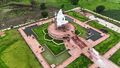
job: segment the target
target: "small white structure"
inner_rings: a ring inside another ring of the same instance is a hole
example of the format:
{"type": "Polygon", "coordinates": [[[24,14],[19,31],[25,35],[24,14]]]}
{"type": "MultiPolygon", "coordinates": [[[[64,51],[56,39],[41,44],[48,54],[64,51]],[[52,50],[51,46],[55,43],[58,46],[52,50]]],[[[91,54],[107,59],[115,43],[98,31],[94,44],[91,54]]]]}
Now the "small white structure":
{"type": "Polygon", "coordinates": [[[106,65],[106,64],[102,59],[98,52],[93,48],[91,48],[90,47],[89,52],[91,56],[95,62],[95,64],[96,64],[101,68],[107,68],[106,65]]]}
{"type": "Polygon", "coordinates": [[[99,53],[93,48],[91,48],[90,47],[89,52],[92,58],[96,60],[100,59],[99,53]]]}
{"type": "Polygon", "coordinates": [[[62,11],[62,9],[60,9],[57,15],[55,12],[56,23],[57,27],[61,27],[63,25],[68,23],[67,19],[66,21],[65,18],[65,17],[62,11]]]}

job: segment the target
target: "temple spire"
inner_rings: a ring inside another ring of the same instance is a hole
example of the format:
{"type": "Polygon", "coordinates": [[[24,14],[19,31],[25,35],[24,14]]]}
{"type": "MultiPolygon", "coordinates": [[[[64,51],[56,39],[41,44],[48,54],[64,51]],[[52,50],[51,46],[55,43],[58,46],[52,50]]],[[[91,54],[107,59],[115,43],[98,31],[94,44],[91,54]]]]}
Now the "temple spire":
{"type": "Polygon", "coordinates": [[[61,27],[63,25],[68,23],[69,22],[65,20],[65,17],[62,10],[61,8],[58,13],[54,15],[56,15],[55,18],[56,16],[56,21],[57,27],[61,27]]]}

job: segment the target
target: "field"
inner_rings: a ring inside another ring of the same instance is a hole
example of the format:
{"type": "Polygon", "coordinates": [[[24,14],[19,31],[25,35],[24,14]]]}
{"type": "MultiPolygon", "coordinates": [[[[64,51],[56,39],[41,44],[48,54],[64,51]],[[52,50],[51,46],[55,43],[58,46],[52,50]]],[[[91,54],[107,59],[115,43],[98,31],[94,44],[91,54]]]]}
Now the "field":
{"type": "Polygon", "coordinates": [[[12,30],[6,31],[5,30],[6,36],[2,37],[0,37],[0,68],[34,68],[32,67],[37,68],[42,68],[41,64],[39,64],[39,63],[35,57],[31,50],[28,46],[24,41],[20,34],[19,33],[16,29],[12,30]]]}
{"type": "Polygon", "coordinates": [[[95,10],[98,5],[104,5],[105,7],[105,11],[100,14],[102,14],[115,19],[120,20],[120,0],[104,0],[106,1],[102,0],[80,0],[78,4],[78,5],[75,6],[71,5],[70,1],[68,0],[51,0],[53,1],[49,0],[46,0],[46,3],[50,5],[48,6],[53,6],[54,7],[61,8],[59,7],[63,4],[66,6],[62,9],[68,10],[67,9],[75,8],[74,7],[78,6],[92,10],[95,10]]]}
{"type": "MultiPolygon", "coordinates": [[[[6,1],[1,2],[3,1],[0,1],[0,26],[1,26],[5,24],[5,26],[4,27],[0,27],[0,29],[6,28],[12,25],[14,25],[12,26],[28,22],[32,20],[37,20],[42,17],[41,14],[40,5],[43,1],[41,0],[35,0],[36,2],[36,6],[35,10],[33,10],[32,12],[31,7],[25,7],[26,6],[19,7],[21,6],[17,7],[14,5],[9,5],[12,4],[19,4],[19,3],[24,5],[28,5],[30,6],[31,4],[31,0],[15,0],[9,1],[11,0],[4,0],[6,1]],[[15,22],[17,23],[14,23],[15,22]]],[[[78,4],[79,5],[72,5],[70,1],[68,0],[45,0],[46,6],[47,6],[47,10],[45,11],[48,11],[50,16],[53,16],[55,11],[61,8],[61,5],[64,5],[63,10],[68,10],[78,6],[92,10],[95,10],[98,5],[104,5],[105,7],[105,11],[100,14],[102,14],[109,17],[119,20],[120,20],[120,3],[119,5],[120,0],[113,0],[115,1],[109,0],[104,0],[106,1],[100,0],[95,0],[97,1],[91,0],[80,0],[78,4]]]]}

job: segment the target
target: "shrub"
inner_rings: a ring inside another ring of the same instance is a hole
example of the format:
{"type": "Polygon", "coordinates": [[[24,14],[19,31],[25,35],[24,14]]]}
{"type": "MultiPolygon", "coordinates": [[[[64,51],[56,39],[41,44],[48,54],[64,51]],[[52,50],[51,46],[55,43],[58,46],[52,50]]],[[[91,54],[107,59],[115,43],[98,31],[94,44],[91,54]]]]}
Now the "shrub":
{"type": "Polygon", "coordinates": [[[72,4],[73,5],[77,5],[79,1],[80,0],[70,0],[72,4]]]}
{"type": "Polygon", "coordinates": [[[63,3],[61,6],[61,9],[63,9],[65,5],[63,3]]]}
{"type": "Polygon", "coordinates": [[[47,8],[45,4],[46,3],[41,3],[40,8],[42,10],[46,9],[47,8]]]}
{"type": "Polygon", "coordinates": [[[48,16],[48,12],[46,11],[42,11],[44,12],[41,12],[42,17],[45,18],[48,16]]]}
{"type": "Polygon", "coordinates": [[[31,7],[34,9],[36,6],[36,2],[33,0],[31,0],[31,7]]]}
{"type": "Polygon", "coordinates": [[[103,12],[105,10],[105,6],[101,5],[100,5],[96,7],[96,12],[99,13],[103,12]]]}

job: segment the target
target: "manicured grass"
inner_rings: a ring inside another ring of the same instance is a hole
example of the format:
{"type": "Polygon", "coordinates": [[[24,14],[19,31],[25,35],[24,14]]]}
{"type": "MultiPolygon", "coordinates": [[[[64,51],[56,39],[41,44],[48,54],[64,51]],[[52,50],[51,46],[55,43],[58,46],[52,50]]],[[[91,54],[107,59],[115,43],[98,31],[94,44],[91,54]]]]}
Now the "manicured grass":
{"type": "Polygon", "coordinates": [[[61,40],[56,40],[54,39],[53,41],[59,44],[63,43],[63,41],[61,40]]]}
{"type": "Polygon", "coordinates": [[[107,30],[109,35],[110,35],[110,37],[96,46],[95,47],[96,50],[99,51],[100,54],[104,54],[106,52],[114,46],[120,41],[120,34],[105,27],[101,25],[96,22],[90,22],[89,24],[93,27],[99,29],[106,29],[107,30]]]}
{"type": "MultiPolygon", "coordinates": [[[[65,50],[66,50],[64,45],[63,44],[59,45],[55,44],[51,39],[51,41],[45,40],[44,35],[45,37],[45,33],[42,31],[48,28],[48,23],[46,24],[44,24],[38,27],[33,29],[34,33],[36,33],[36,34],[38,38],[38,42],[39,40],[40,44],[44,46],[44,45],[48,45],[46,46],[56,55],[60,53],[65,50]]],[[[46,32],[46,31],[45,30],[45,32],[46,32]]],[[[50,39],[49,38],[49,40],[50,40],[50,39]]],[[[59,44],[59,43],[58,42],[58,44],[59,44]]]]}
{"type": "Polygon", "coordinates": [[[88,68],[91,63],[92,65],[92,61],[89,61],[91,60],[86,57],[86,56],[82,55],[74,61],[65,68],[88,68]]]}
{"type": "Polygon", "coordinates": [[[110,57],[110,60],[119,66],[120,66],[120,49],[110,57]]]}
{"type": "Polygon", "coordinates": [[[45,39],[49,40],[53,40],[53,38],[52,38],[47,34],[45,34],[45,39]]]}
{"type": "Polygon", "coordinates": [[[76,23],[72,23],[75,27],[77,31],[77,35],[79,31],[79,36],[83,37],[84,38],[88,37],[87,36],[87,29],[84,28],[80,26],[80,25],[76,23]]]}
{"type": "Polygon", "coordinates": [[[84,16],[83,16],[79,13],[72,11],[68,12],[67,14],[83,22],[87,21],[89,19],[87,18],[84,16]]]}
{"type": "Polygon", "coordinates": [[[45,50],[42,54],[48,62],[50,64],[56,64],[57,65],[61,63],[66,60],[66,59],[70,57],[69,53],[66,51],[64,51],[56,56],[52,54],[52,53],[48,48],[44,46],[45,50]]]}
{"type": "Polygon", "coordinates": [[[10,30],[5,32],[6,34],[6,36],[2,38],[0,38],[0,68],[34,68],[32,67],[37,68],[42,68],[41,64],[39,64],[39,63],[35,57],[31,50],[25,42],[17,30],[10,30]]]}

